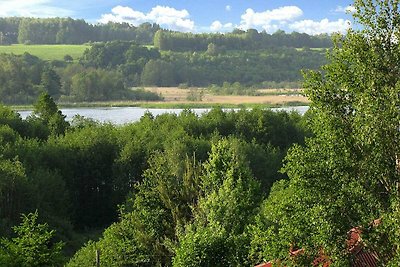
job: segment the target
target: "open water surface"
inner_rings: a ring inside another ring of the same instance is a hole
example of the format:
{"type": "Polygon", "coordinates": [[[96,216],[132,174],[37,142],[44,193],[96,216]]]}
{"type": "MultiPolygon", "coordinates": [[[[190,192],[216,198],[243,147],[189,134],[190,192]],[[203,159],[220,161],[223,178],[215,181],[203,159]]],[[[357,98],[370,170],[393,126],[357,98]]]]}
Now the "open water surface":
{"type": "MultiPolygon", "coordinates": [[[[109,108],[67,108],[61,109],[62,113],[67,116],[65,117],[70,121],[76,115],[82,116],[86,118],[90,118],[102,122],[110,122],[114,124],[123,124],[138,121],[146,112],[150,112],[155,116],[160,115],[166,113],[173,113],[178,114],[185,109],[151,109],[136,107],[111,107],[109,108]]],[[[308,109],[308,106],[295,106],[297,107],[277,108],[273,108],[271,109],[277,111],[281,110],[292,111],[297,111],[298,113],[303,115],[308,109]]],[[[192,111],[199,115],[201,115],[211,110],[212,109],[206,108],[193,108],[192,111]]],[[[18,111],[23,119],[24,119],[32,113],[32,110],[28,110],[24,111],[18,111]]],[[[224,109],[227,110],[232,110],[230,109],[224,109]]]]}

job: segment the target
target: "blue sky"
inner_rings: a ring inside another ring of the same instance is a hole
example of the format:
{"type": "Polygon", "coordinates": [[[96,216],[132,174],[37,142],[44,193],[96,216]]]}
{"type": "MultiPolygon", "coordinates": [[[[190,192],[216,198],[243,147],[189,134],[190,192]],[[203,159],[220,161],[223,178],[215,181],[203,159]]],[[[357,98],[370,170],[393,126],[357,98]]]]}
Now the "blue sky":
{"type": "Polygon", "coordinates": [[[106,23],[107,21],[126,22],[136,25],[145,22],[152,22],[160,24],[164,28],[183,31],[200,32],[226,32],[236,28],[246,29],[253,28],[266,31],[272,33],[279,29],[289,32],[295,31],[313,34],[339,32],[344,32],[349,26],[352,21],[351,12],[351,0],[330,1],[326,0],[315,1],[307,0],[194,0],[69,0],[0,0],[0,16],[58,17],[65,17],[82,18],[92,23],[106,23]]]}

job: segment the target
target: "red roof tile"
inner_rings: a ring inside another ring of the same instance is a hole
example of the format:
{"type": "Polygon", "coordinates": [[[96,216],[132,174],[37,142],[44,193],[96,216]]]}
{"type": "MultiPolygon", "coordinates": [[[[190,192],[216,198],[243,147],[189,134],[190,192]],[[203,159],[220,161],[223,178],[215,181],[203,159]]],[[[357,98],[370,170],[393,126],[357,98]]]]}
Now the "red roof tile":
{"type": "Polygon", "coordinates": [[[268,263],[263,263],[256,266],[254,267],[273,267],[272,262],[266,262],[268,263]]]}

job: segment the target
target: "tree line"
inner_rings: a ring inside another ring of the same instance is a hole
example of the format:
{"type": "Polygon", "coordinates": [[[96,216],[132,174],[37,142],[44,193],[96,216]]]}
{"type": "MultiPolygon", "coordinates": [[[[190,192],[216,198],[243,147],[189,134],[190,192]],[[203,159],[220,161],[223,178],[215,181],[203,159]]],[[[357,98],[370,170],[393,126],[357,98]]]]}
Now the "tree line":
{"type": "Polygon", "coordinates": [[[47,62],[42,60],[35,56],[26,53],[22,55],[4,54],[0,54],[0,102],[6,104],[32,104],[42,92],[46,92],[52,96],[56,100],[71,102],[119,100],[131,100],[138,101],[143,100],[150,101],[163,99],[159,95],[141,90],[132,90],[128,88],[127,78],[118,70],[95,68],[69,62],[47,62]]]}
{"type": "MultiPolygon", "coordinates": [[[[152,93],[135,90],[131,90],[132,87],[151,86],[177,86],[182,85],[194,87],[207,87],[213,85],[221,86],[225,84],[240,84],[244,87],[263,87],[273,85],[299,87],[299,81],[301,77],[300,69],[316,69],[325,62],[324,55],[325,51],[306,49],[282,48],[273,48],[265,50],[249,51],[231,51],[223,53],[216,53],[208,51],[198,52],[182,52],[160,51],[155,48],[143,46],[131,41],[114,41],[102,43],[96,43],[86,50],[78,62],[73,62],[67,58],[63,61],[44,61],[27,53],[20,55],[0,54],[0,102],[7,104],[20,104],[33,103],[40,93],[44,91],[50,94],[54,99],[64,102],[72,102],[118,100],[162,100],[162,97],[152,93]]],[[[255,93],[250,90],[241,90],[250,94],[255,93]]]]}
{"type": "Polygon", "coordinates": [[[288,34],[281,30],[279,30],[272,34],[270,34],[264,31],[259,32],[255,29],[249,29],[245,31],[238,29],[233,30],[231,33],[204,33],[200,34],[169,31],[161,29],[155,33],[154,40],[154,46],[159,48],[160,50],[177,51],[181,52],[186,51],[205,51],[208,47],[211,44],[217,47],[221,50],[250,50],[267,49],[273,47],[285,47],[300,48],[304,47],[313,48],[330,48],[332,45],[332,37],[326,34],[316,35],[309,35],[305,33],[292,32],[288,34]]]}
{"type": "Polygon", "coordinates": [[[239,83],[245,87],[260,87],[274,85],[296,87],[300,87],[299,81],[301,77],[300,69],[318,69],[325,61],[325,50],[320,47],[330,47],[330,36],[312,36],[296,33],[287,34],[281,31],[271,35],[251,29],[247,31],[235,30],[231,33],[221,34],[199,34],[183,33],[161,30],[158,25],[146,23],[136,27],[125,23],[89,24],[83,20],[76,20],[69,18],[53,18],[47,19],[10,17],[0,19],[0,43],[31,43],[35,44],[82,43],[89,41],[104,41],[94,43],[87,49],[78,62],[73,62],[70,56],[64,55],[64,61],[55,61],[45,62],[27,53],[21,56],[11,55],[0,55],[1,80],[0,87],[1,103],[18,104],[32,103],[42,91],[48,92],[54,99],[67,102],[118,100],[162,100],[160,96],[140,90],[132,91],[130,87],[153,86],[178,86],[182,85],[196,87],[221,86],[228,83],[232,84],[239,83]],[[155,48],[142,45],[152,43],[154,36],[155,48]],[[309,47],[319,47],[317,50],[309,47]]]}
{"type": "Polygon", "coordinates": [[[250,29],[246,31],[236,29],[229,33],[205,33],[199,34],[178,32],[161,29],[158,24],[144,23],[136,27],[128,23],[118,23],[110,22],[106,24],[90,24],[82,19],[62,18],[38,18],[10,17],[8,18],[0,18],[0,45],[13,44],[81,44],[89,42],[102,42],[119,40],[134,41],[139,44],[153,44],[161,50],[180,51],[203,51],[207,49],[208,45],[213,44],[223,50],[251,50],[264,49],[282,46],[300,48],[304,47],[315,48],[328,48],[332,46],[331,36],[326,34],[316,35],[309,35],[305,33],[292,32],[288,34],[280,29],[271,35],[264,31],[260,32],[254,29],[250,29]]]}
{"type": "Polygon", "coordinates": [[[110,22],[106,24],[90,24],[81,19],[63,18],[34,18],[12,17],[10,18],[0,18],[0,45],[13,44],[19,43],[22,44],[82,44],[90,42],[101,42],[117,40],[121,40],[134,41],[141,44],[152,44],[155,32],[160,29],[158,24],[144,23],[136,27],[127,23],[116,23],[110,22]]]}
{"type": "Polygon", "coordinates": [[[199,52],[184,52],[160,51],[154,48],[141,47],[132,43],[115,41],[94,45],[84,53],[81,62],[87,66],[110,69],[118,69],[123,73],[127,83],[134,86],[146,85],[153,86],[176,86],[183,84],[190,86],[208,86],[214,84],[221,85],[225,82],[233,83],[238,82],[246,86],[262,86],[262,82],[298,82],[301,78],[300,69],[318,69],[325,61],[325,50],[298,49],[282,47],[253,51],[213,51],[207,50],[199,52]]]}

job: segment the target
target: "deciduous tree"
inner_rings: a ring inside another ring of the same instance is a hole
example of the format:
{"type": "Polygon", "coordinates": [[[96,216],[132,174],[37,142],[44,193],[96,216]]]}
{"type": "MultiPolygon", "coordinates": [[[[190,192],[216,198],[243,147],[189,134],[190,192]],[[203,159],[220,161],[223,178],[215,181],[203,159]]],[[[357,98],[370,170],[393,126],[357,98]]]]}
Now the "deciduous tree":
{"type": "Polygon", "coordinates": [[[345,244],[346,232],[356,226],[368,228],[369,223],[378,218],[383,218],[383,225],[363,236],[367,249],[378,252],[382,265],[399,264],[398,260],[390,260],[399,253],[400,237],[395,221],[399,218],[400,203],[399,178],[399,169],[400,133],[399,128],[400,114],[399,110],[400,102],[400,48],[398,42],[400,38],[399,1],[395,0],[376,1],[355,0],[354,5],[356,10],[354,17],[361,26],[359,30],[349,30],[345,36],[337,35],[335,39],[335,47],[328,57],[330,61],[321,71],[305,72],[305,91],[311,102],[313,138],[307,140],[305,147],[296,146],[289,151],[284,169],[290,178],[289,182],[274,187],[271,197],[266,201],[257,229],[254,233],[254,240],[258,240],[260,255],[268,259],[283,257],[291,244],[296,247],[305,249],[308,260],[301,264],[308,266],[321,248],[331,257],[335,266],[343,266],[348,258],[345,244]]]}

